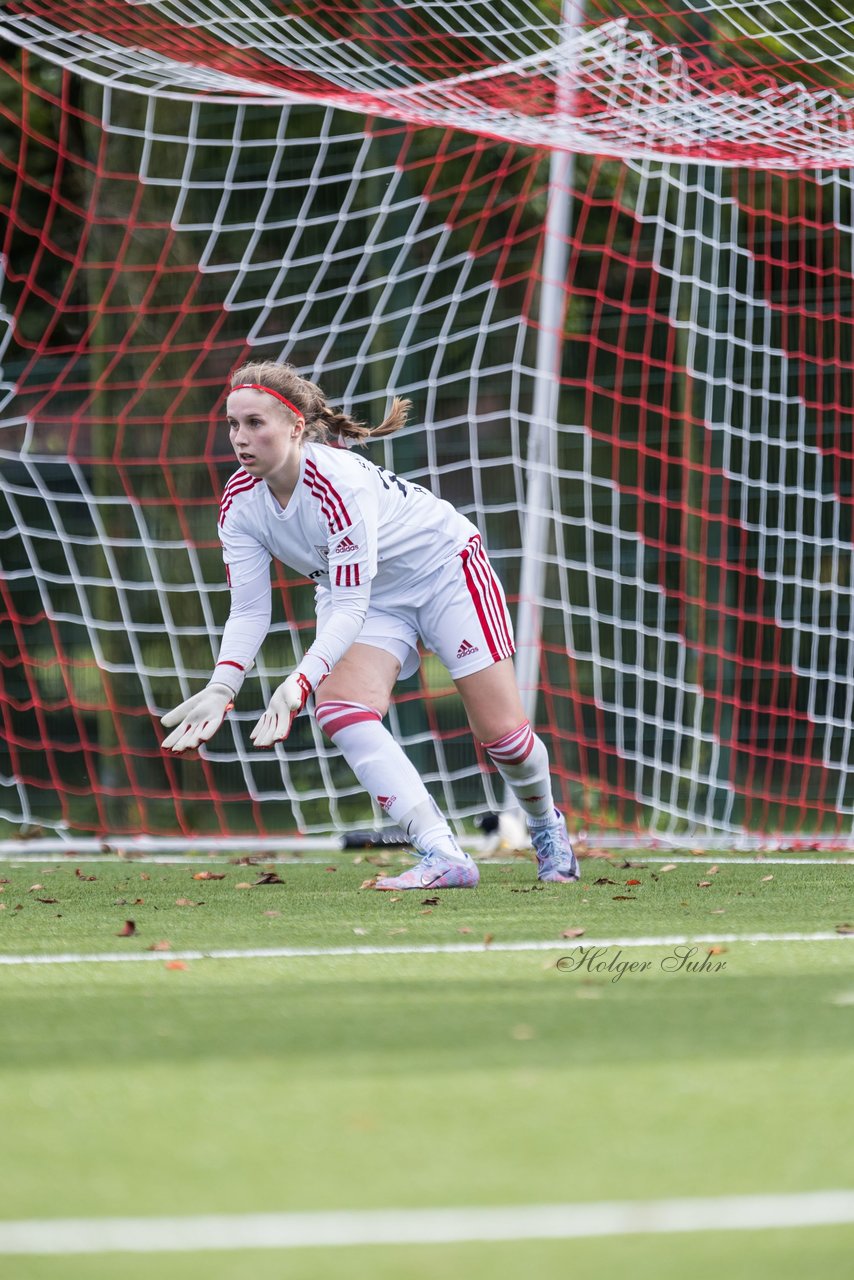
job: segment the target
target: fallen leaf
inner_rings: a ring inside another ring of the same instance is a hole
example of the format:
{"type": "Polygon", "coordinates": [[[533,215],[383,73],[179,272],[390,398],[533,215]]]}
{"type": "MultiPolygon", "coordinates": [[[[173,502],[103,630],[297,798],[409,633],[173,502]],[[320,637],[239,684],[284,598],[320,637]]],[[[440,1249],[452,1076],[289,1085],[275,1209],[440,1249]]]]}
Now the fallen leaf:
{"type": "Polygon", "coordinates": [[[762,877],[760,882],[764,883],[770,881],[774,879],[774,874],[769,874],[769,875],[762,877]]]}
{"type": "Polygon", "coordinates": [[[483,942],[484,946],[489,946],[494,940],[494,935],[491,933],[487,933],[484,937],[483,942]]]}
{"type": "Polygon", "coordinates": [[[164,940],[160,940],[153,943],[146,948],[149,951],[159,952],[171,950],[171,942],[164,940]]]}
{"type": "Polygon", "coordinates": [[[250,889],[253,887],[251,883],[247,882],[240,882],[234,886],[236,889],[241,890],[250,889]]]}
{"type": "Polygon", "coordinates": [[[50,904],[56,904],[59,900],[55,898],[46,898],[40,897],[36,899],[39,903],[50,904]]]}
{"type": "Polygon", "coordinates": [[[587,930],[583,927],[572,927],[565,930],[561,933],[561,937],[566,938],[573,938],[583,936],[587,930]]]}
{"type": "Polygon", "coordinates": [[[324,870],[327,872],[337,872],[338,869],[337,866],[330,866],[325,866],[324,870]]]}
{"type": "Polygon", "coordinates": [[[698,882],[697,887],[711,887],[711,881],[702,881],[698,882]]]}
{"type": "Polygon", "coordinates": [[[165,968],[168,970],[187,970],[188,966],[186,962],[179,960],[172,960],[166,963],[165,968]]]}
{"type": "Polygon", "coordinates": [[[144,881],[146,881],[150,880],[150,875],[144,872],[140,874],[140,879],[144,881]]]}
{"type": "Polygon", "coordinates": [[[262,914],[266,917],[280,917],[282,913],[276,910],[268,910],[262,914]]]}
{"type": "Polygon", "coordinates": [[[854,924],[848,923],[842,923],[835,926],[835,931],[839,934],[847,935],[850,934],[854,934],[854,924]]]}
{"type": "Polygon", "coordinates": [[[637,886],[642,884],[641,880],[633,879],[629,879],[624,882],[628,886],[637,886]]]}
{"type": "Polygon", "coordinates": [[[116,936],[124,937],[133,936],[137,931],[135,922],[132,920],[126,920],[121,930],[117,932],[116,936]]]}
{"type": "Polygon", "coordinates": [[[724,946],[719,945],[715,945],[708,948],[708,955],[719,955],[725,953],[728,949],[724,946]]]}
{"type": "Polygon", "coordinates": [[[671,863],[660,867],[660,872],[663,873],[670,872],[677,869],[678,864],[671,863]]]}
{"type": "Polygon", "coordinates": [[[463,934],[471,934],[473,930],[469,927],[463,926],[458,929],[458,933],[463,934]]]}
{"type": "Polygon", "coordinates": [[[79,879],[83,881],[90,882],[97,880],[97,875],[85,875],[81,872],[79,868],[75,868],[75,876],[79,879]]]}
{"type": "Polygon", "coordinates": [[[632,895],[613,895],[612,900],[625,901],[637,901],[636,897],[632,895]]]}
{"type": "Polygon", "coordinates": [[[425,908],[420,911],[420,914],[432,914],[433,910],[432,908],[425,908]]]}
{"type": "Polygon", "coordinates": [[[253,883],[257,885],[284,884],[285,882],[280,878],[276,872],[265,872],[253,883]]]}
{"type": "Polygon", "coordinates": [[[600,877],[593,881],[594,885],[615,885],[617,882],[614,881],[605,877],[600,877]]]}
{"type": "Polygon", "coordinates": [[[356,935],[362,936],[366,936],[368,931],[366,929],[359,927],[354,927],[352,932],[356,935]]]}
{"type": "Polygon", "coordinates": [[[202,871],[194,874],[192,879],[201,881],[214,880],[221,880],[226,878],[226,873],[216,873],[209,871],[202,871]]]}
{"type": "Polygon", "coordinates": [[[201,901],[197,902],[183,897],[178,899],[177,898],[175,905],[182,907],[194,907],[205,904],[201,901]]]}
{"type": "Polygon", "coordinates": [[[426,905],[431,906],[439,905],[439,898],[433,897],[431,898],[429,897],[422,900],[422,905],[426,905]]]}
{"type": "Polygon", "coordinates": [[[710,910],[709,914],[725,914],[725,909],[721,908],[717,908],[719,909],[714,909],[710,910]]]}
{"type": "Polygon", "coordinates": [[[378,876],[373,876],[363,881],[360,886],[360,889],[371,889],[375,888],[378,876]]]}
{"type": "Polygon", "coordinates": [[[32,884],[27,891],[28,893],[32,893],[39,890],[43,890],[44,886],[40,883],[32,884]]]}

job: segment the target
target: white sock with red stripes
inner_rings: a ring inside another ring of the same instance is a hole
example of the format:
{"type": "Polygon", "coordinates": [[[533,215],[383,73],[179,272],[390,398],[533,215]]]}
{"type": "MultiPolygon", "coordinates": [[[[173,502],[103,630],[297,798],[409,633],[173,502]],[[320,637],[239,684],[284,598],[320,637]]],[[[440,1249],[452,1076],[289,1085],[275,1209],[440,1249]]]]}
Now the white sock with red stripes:
{"type": "Polygon", "coordinates": [[[420,775],[388,730],[384,726],[377,710],[361,704],[338,701],[325,701],[316,706],[315,718],[324,732],[337,746],[360,782],[379,805],[421,851],[439,852],[451,859],[464,857],[446,820],[429,794],[420,775]]]}
{"type": "Polygon", "coordinates": [[[552,820],[555,809],[552,791],[548,753],[541,739],[534,734],[529,722],[525,722],[513,731],[491,742],[482,744],[501,776],[512,791],[531,824],[542,825],[542,819],[552,820]]]}

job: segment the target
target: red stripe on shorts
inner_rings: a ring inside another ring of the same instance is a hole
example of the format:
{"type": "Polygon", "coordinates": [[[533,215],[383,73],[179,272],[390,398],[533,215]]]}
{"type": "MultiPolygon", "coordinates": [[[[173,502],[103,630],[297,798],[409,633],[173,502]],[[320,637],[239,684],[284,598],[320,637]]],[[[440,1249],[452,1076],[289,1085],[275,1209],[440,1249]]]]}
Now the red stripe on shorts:
{"type": "Polygon", "coordinates": [[[466,582],[487,645],[494,662],[512,656],[514,651],[509,624],[499,584],[483,548],[479,535],[474,535],[460,554],[466,582]]]}

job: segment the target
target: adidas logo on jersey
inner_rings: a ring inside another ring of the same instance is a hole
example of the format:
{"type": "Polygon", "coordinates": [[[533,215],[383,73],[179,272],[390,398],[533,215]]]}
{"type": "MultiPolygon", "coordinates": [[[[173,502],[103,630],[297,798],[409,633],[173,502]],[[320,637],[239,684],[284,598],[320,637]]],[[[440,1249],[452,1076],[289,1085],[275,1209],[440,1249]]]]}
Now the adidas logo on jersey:
{"type": "Polygon", "coordinates": [[[479,652],[478,647],[471,644],[468,640],[464,639],[457,651],[457,658],[460,659],[467,657],[479,652]]]}
{"type": "Polygon", "coordinates": [[[334,554],[343,554],[358,550],[358,545],[353,542],[348,536],[344,536],[334,549],[334,554]]]}

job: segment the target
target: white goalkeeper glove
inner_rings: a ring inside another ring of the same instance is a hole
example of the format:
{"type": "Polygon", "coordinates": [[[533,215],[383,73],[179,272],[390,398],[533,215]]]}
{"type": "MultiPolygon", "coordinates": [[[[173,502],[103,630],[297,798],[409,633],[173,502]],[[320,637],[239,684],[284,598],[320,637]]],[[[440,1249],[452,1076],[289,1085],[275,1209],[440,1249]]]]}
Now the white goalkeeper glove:
{"type": "Polygon", "coordinates": [[[161,718],[161,724],[174,730],[161,744],[163,749],[179,753],[198,747],[203,742],[209,740],[221,725],[228,710],[233,707],[234,691],[224,684],[213,682],[161,718]]]}
{"type": "Polygon", "coordinates": [[[287,738],[295,718],[303,708],[313,689],[311,682],[302,672],[296,671],[287,677],[285,681],[276,688],[265,712],[252,731],[250,737],[256,748],[268,747],[287,738]]]}

